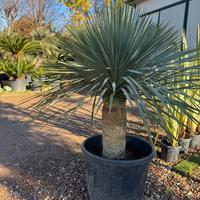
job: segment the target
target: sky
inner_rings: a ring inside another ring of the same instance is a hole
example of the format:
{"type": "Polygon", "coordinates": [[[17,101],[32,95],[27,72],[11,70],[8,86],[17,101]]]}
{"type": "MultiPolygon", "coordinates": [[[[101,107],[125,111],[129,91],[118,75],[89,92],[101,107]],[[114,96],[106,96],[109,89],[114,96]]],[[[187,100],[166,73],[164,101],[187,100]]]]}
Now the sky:
{"type": "MultiPolygon", "coordinates": [[[[53,0],[51,1],[56,1],[57,5],[56,4],[55,10],[52,11],[52,14],[56,13],[57,18],[54,23],[53,25],[56,30],[58,31],[63,29],[68,22],[69,24],[70,13],[68,8],[61,3],[60,4],[57,0],[53,0]]],[[[7,27],[7,24],[5,19],[0,15],[0,30],[2,30],[7,27]]],[[[0,0],[0,8],[2,5],[2,1],[0,0]]],[[[15,19],[17,19],[24,15],[23,14],[21,15],[17,18],[15,19]]],[[[47,20],[48,22],[48,17],[47,20]]]]}
{"type": "Polygon", "coordinates": [[[57,19],[55,22],[54,26],[57,31],[58,29],[58,31],[63,29],[68,22],[69,24],[70,17],[70,13],[68,8],[61,3],[58,3],[58,7],[57,9],[59,12],[61,16],[61,18],[57,19]]]}

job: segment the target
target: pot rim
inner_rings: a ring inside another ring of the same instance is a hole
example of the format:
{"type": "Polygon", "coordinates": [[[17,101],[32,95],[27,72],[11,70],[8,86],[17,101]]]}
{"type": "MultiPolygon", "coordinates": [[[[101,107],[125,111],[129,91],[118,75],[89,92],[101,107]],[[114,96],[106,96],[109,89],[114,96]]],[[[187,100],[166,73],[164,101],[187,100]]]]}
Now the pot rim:
{"type": "Polygon", "coordinates": [[[180,138],[179,141],[189,141],[193,138],[180,138]]]}
{"type": "Polygon", "coordinates": [[[21,78],[17,78],[10,81],[13,83],[15,83],[20,81],[20,82],[24,81],[22,82],[26,82],[26,79],[21,78]]]}
{"type": "Polygon", "coordinates": [[[200,134],[196,134],[198,135],[193,135],[191,139],[195,137],[200,137],[200,134]]]}
{"type": "MultiPolygon", "coordinates": [[[[173,148],[177,148],[182,146],[181,145],[173,147],[168,140],[167,136],[166,138],[165,136],[162,140],[161,138],[160,147],[165,146],[173,148]]],[[[180,140],[179,138],[178,140],[180,140]]]]}
{"type": "Polygon", "coordinates": [[[94,154],[89,151],[85,148],[85,145],[88,140],[92,138],[98,137],[102,137],[101,136],[100,134],[96,135],[95,135],[88,138],[83,142],[81,146],[82,152],[88,156],[90,158],[85,158],[88,159],[92,159],[96,161],[97,162],[104,162],[105,164],[116,165],[132,165],[137,165],[142,163],[146,163],[147,161],[152,159],[154,156],[154,152],[152,147],[148,142],[143,139],[140,138],[136,136],[133,136],[127,135],[126,138],[134,138],[138,140],[140,140],[145,143],[145,144],[151,148],[151,153],[148,155],[142,158],[131,160],[114,160],[102,157],[94,154]]]}
{"type": "Polygon", "coordinates": [[[181,145],[173,147],[173,146],[167,144],[162,142],[160,145],[161,147],[165,147],[173,149],[177,149],[183,147],[181,145]]]}

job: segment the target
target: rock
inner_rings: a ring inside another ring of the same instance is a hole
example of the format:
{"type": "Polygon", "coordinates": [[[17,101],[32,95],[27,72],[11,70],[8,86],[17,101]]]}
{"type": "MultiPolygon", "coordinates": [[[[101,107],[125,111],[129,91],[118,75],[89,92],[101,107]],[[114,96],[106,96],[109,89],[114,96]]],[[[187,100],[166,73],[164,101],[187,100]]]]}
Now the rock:
{"type": "Polygon", "coordinates": [[[12,88],[8,86],[4,86],[3,88],[5,92],[11,92],[12,90],[12,88]]]}

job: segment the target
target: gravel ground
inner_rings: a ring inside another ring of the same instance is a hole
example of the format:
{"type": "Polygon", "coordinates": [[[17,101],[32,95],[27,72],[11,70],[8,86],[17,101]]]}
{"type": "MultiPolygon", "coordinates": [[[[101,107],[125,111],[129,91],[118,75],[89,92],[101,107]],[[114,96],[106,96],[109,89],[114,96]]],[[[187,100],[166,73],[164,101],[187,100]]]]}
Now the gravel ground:
{"type": "MultiPolygon", "coordinates": [[[[24,114],[24,108],[16,105],[27,95],[6,95],[0,96],[0,150],[0,200],[89,200],[87,194],[85,172],[85,166],[83,158],[80,152],[80,145],[84,138],[78,135],[79,132],[87,134],[89,123],[88,119],[89,115],[86,111],[82,111],[75,118],[84,120],[78,123],[71,121],[58,133],[53,131],[58,124],[53,124],[49,125],[48,129],[41,129],[41,125],[32,126],[22,123],[21,118],[24,114]]],[[[199,177],[195,178],[183,177],[171,170],[172,165],[164,162],[159,159],[154,159],[151,165],[147,178],[145,193],[145,200],[196,200],[200,200],[200,182],[199,177]]],[[[133,117],[129,123],[129,132],[145,131],[137,117],[133,117]]],[[[86,105],[85,109],[88,110],[91,105],[86,105]]],[[[95,134],[98,130],[94,129],[95,134]]]]}
{"type": "MultiPolygon", "coordinates": [[[[84,162],[81,155],[73,154],[72,152],[57,148],[47,147],[45,149],[41,149],[41,152],[34,153],[31,158],[28,159],[17,165],[18,170],[16,174],[12,174],[15,178],[4,183],[9,190],[12,197],[6,199],[9,200],[17,199],[34,200],[89,200],[87,194],[84,162]],[[46,157],[47,151],[48,153],[48,157],[46,157]]],[[[171,171],[169,167],[162,165],[160,161],[155,159],[151,165],[150,168],[147,179],[145,193],[145,199],[152,200],[169,200],[173,199],[178,200],[194,199],[199,200],[200,195],[199,182],[188,178],[183,177],[171,171]]]]}

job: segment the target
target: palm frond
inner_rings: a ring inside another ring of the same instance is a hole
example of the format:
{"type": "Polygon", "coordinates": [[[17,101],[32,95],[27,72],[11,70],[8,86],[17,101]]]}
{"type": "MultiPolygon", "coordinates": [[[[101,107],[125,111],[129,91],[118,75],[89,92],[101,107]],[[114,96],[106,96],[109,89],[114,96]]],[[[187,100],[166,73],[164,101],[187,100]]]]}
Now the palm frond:
{"type": "Polygon", "coordinates": [[[18,56],[23,56],[26,54],[31,54],[36,53],[41,50],[39,42],[35,41],[32,41],[29,39],[18,36],[13,35],[1,34],[0,37],[0,50],[4,52],[10,53],[13,56],[20,57],[18,56]]]}

